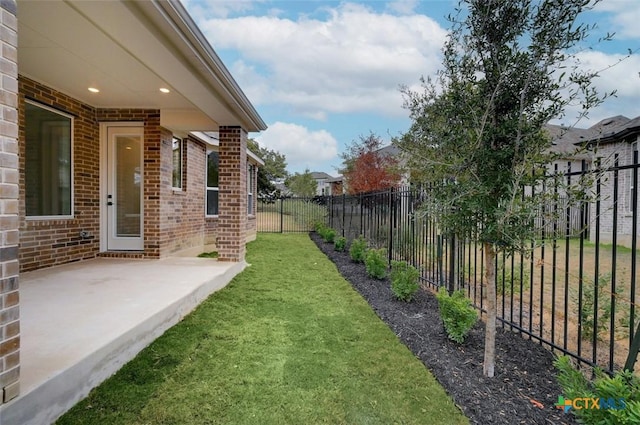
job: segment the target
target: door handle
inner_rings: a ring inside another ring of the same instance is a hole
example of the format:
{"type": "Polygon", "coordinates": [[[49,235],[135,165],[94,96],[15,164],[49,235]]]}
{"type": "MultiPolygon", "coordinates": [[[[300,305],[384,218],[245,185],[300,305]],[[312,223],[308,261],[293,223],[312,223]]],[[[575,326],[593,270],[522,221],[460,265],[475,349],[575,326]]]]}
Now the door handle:
{"type": "Polygon", "coordinates": [[[107,197],[108,201],[107,202],[107,206],[112,206],[113,204],[112,200],[111,202],[112,196],[113,195],[108,194],[107,197]]]}

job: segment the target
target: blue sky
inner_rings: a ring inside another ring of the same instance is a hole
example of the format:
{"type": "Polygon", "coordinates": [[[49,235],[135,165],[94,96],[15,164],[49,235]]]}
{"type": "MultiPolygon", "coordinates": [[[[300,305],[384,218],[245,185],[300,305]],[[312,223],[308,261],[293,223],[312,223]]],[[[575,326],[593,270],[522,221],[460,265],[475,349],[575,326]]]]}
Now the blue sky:
{"type": "MultiPolygon", "coordinates": [[[[410,124],[407,111],[402,108],[401,84],[418,90],[420,76],[433,76],[440,67],[442,46],[449,26],[445,16],[452,13],[457,2],[450,0],[337,1],[307,0],[290,1],[278,0],[182,0],[189,12],[269,127],[264,133],[249,134],[262,145],[286,154],[289,172],[323,171],[335,176],[341,163],[339,155],[347,144],[373,131],[387,143],[407,130],[410,124]]],[[[589,23],[597,23],[598,31],[615,33],[614,41],[595,44],[579,53],[582,65],[587,69],[600,70],[616,65],[602,72],[595,86],[602,91],[617,90],[617,96],[591,112],[589,119],[578,123],[578,127],[586,127],[606,117],[620,114],[631,118],[640,115],[640,49],[640,2],[636,0],[605,0],[582,18],[589,23]],[[629,49],[637,52],[618,64],[629,49]]]]}

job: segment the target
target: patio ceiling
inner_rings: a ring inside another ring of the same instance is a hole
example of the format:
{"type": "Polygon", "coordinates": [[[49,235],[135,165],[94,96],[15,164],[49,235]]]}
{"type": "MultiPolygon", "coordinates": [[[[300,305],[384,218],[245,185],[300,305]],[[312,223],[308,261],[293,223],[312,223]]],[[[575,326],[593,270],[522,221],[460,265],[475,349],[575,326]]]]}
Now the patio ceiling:
{"type": "Polygon", "coordinates": [[[180,3],[176,1],[67,1],[18,1],[18,53],[19,73],[98,108],[148,108],[161,110],[161,126],[176,131],[217,131],[219,125],[240,125],[250,132],[265,130],[265,124],[180,3]],[[100,89],[99,93],[89,92],[88,87],[100,89]],[[161,93],[159,88],[168,88],[170,93],[161,93]]]}

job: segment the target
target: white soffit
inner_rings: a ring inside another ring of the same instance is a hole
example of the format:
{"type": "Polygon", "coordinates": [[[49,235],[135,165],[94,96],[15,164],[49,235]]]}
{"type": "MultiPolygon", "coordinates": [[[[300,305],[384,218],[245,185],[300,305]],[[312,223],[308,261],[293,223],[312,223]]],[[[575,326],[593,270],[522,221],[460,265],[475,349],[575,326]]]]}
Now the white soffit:
{"type": "Polygon", "coordinates": [[[18,1],[19,43],[18,53],[19,73],[98,108],[139,108],[160,109],[162,125],[170,129],[191,130],[215,130],[220,125],[240,125],[253,132],[261,125],[243,114],[231,94],[214,86],[210,81],[215,79],[211,70],[192,50],[196,50],[178,28],[171,27],[167,20],[166,11],[154,1],[135,2],[103,1],[18,1]],[[101,93],[90,93],[87,87],[97,87],[101,93]],[[170,94],[160,93],[161,86],[170,89],[170,94]]]}

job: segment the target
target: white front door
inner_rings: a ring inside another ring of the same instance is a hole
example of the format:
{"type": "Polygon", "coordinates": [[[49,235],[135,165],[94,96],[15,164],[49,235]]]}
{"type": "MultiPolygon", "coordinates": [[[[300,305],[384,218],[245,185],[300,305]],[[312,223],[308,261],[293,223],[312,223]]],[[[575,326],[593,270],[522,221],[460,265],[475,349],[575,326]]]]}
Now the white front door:
{"type": "Polygon", "coordinates": [[[135,126],[115,126],[107,126],[106,149],[107,162],[106,167],[106,212],[105,216],[106,236],[106,250],[144,250],[143,238],[143,140],[144,132],[143,127],[135,126]]]}

